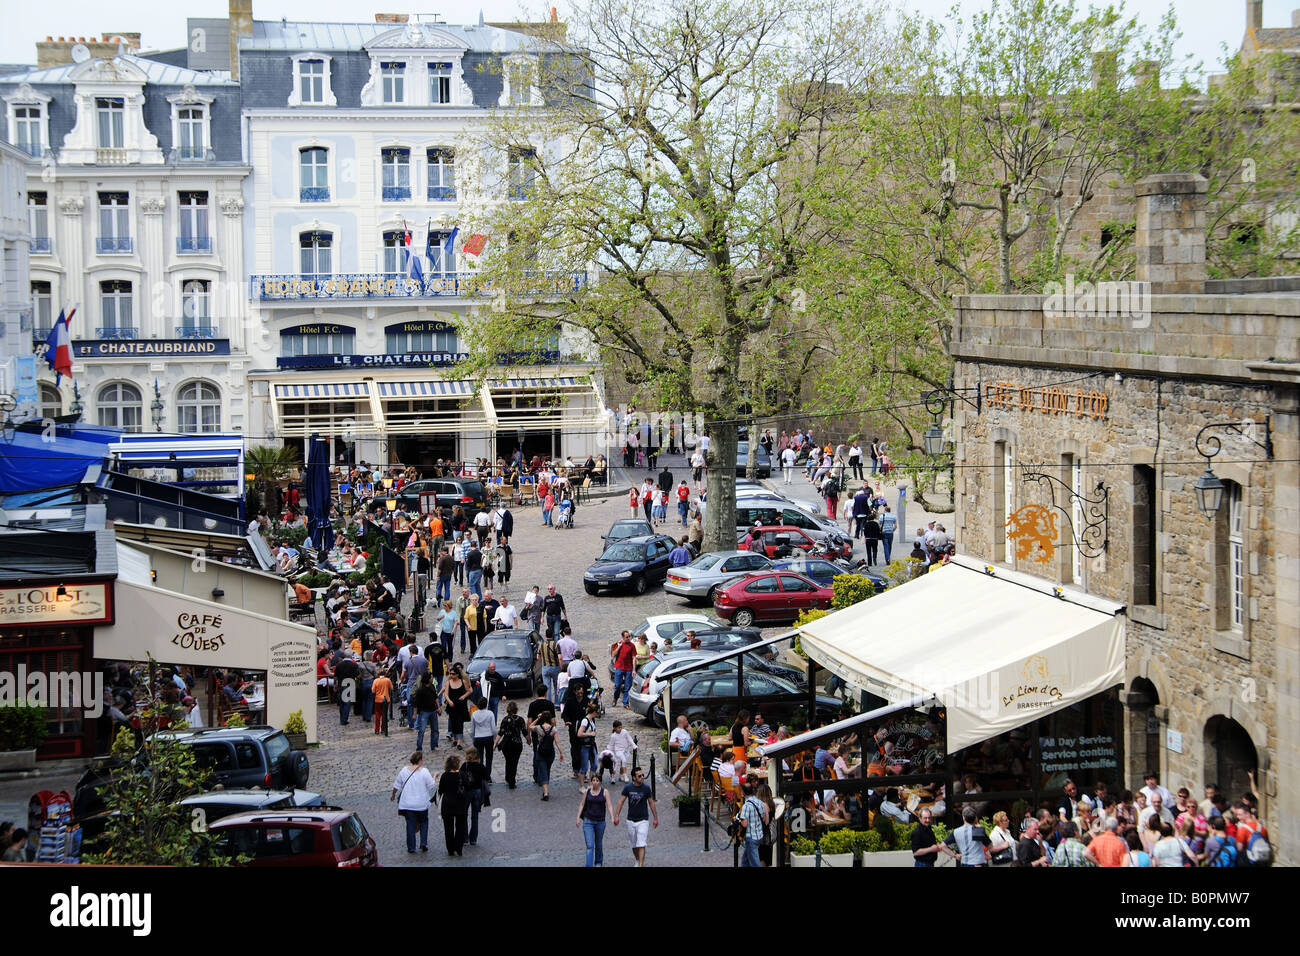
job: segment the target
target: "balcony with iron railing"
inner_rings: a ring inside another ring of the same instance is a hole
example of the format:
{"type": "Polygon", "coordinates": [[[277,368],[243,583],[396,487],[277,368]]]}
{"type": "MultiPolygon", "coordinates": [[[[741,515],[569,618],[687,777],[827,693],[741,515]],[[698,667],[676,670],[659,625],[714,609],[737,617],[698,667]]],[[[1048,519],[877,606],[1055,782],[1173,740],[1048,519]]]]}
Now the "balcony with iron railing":
{"type": "MultiPolygon", "coordinates": [[[[343,300],[433,298],[489,298],[498,293],[499,284],[474,272],[425,275],[422,281],[385,273],[363,274],[341,274],[328,276],[274,275],[255,275],[251,277],[251,298],[262,301],[343,300]]],[[[509,295],[542,297],[568,295],[587,286],[587,273],[537,271],[508,282],[505,290],[509,295]]]]}
{"type": "Polygon", "coordinates": [[[97,338],[104,340],[135,340],[138,336],[138,329],[133,326],[115,326],[113,327],[97,327],[96,332],[97,338]]]}
{"type": "Polygon", "coordinates": [[[411,190],[409,186],[382,186],[382,202],[394,202],[409,201],[411,198],[411,190]]]}
{"type": "Polygon", "coordinates": [[[50,237],[45,236],[43,237],[35,237],[29,240],[29,250],[31,254],[50,254],[52,250],[52,241],[50,237]]]}
{"type": "Polygon", "coordinates": [[[217,337],[217,326],[210,324],[199,323],[195,324],[187,324],[175,327],[175,333],[178,338],[187,339],[212,339],[217,337]]]}
{"type": "Polygon", "coordinates": [[[212,241],[210,236],[177,236],[177,254],[205,254],[212,252],[212,241]]]}
{"type": "Polygon", "coordinates": [[[300,203],[328,202],[330,199],[329,187],[311,187],[305,186],[300,188],[300,203]]]}
{"type": "Polygon", "coordinates": [[[96,238],[96,251],[100,254],[130,254],[133,250],[133,239],[129,237],[101,237],[96,238]]]}

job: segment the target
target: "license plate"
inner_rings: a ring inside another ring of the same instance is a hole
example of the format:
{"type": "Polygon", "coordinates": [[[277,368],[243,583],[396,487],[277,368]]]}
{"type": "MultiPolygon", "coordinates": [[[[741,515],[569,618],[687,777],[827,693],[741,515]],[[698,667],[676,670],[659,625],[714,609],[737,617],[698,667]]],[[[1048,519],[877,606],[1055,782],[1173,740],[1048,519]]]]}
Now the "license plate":
{"type": "Polygon", "coordinates": [[[674,575],[669,575],[667,579],[673,583],[681,583],[684,579],[678,576],[674,575]]]}

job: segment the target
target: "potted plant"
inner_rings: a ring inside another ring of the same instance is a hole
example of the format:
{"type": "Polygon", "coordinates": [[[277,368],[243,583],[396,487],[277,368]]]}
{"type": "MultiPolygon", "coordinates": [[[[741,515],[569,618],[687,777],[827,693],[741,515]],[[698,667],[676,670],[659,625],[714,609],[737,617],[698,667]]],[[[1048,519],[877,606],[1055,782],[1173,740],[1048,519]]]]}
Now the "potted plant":
{"type": "Polygon", "coordinates": [[[856,853],[857,834],[853,830],[846,828],[840,828],[824,833],[819,842],[821,849],[821,866],[849,868],[854,865],[856,853]]]}
{"type": "Polygon", "coordinates": [[[306,725],[302,709],[290,713],[285,722],[284,732],[294,750],[302,750],[307,746],[306,725]]]}
{"type": "Polygon", "coordinates": [[[31,770],[35,768],[36,751],[47,735],[46,708],[23,703],[0,707],[0,771],[31,770]]]}
{"type": "Polygon", "coordinates": [[[701,826],[701,805],[699,796],[692,794],[679,794],[673,798],[673,806],[677,808],[679,826],[701,826]]]}
{"type": "Polygon", "coordinates": [[[791,866],[796,868],[807,867],[812,867],[816,865],[817,844],[805,836],[797,836],[790,843],[790,858],[791,866]]]}

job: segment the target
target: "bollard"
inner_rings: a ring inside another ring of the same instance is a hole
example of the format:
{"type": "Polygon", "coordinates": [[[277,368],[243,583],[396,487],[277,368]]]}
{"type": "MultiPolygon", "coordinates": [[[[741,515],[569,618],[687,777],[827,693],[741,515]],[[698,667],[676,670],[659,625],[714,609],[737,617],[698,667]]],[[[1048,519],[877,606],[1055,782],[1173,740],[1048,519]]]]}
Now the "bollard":
{"type": "Polygon", "coordinates": [[[650,762],[649,775],[651,783],[652,794],[652,798],[657,800],[657,782],[655,770],[656,764],[656,755],[651,753],[650,762]]]}

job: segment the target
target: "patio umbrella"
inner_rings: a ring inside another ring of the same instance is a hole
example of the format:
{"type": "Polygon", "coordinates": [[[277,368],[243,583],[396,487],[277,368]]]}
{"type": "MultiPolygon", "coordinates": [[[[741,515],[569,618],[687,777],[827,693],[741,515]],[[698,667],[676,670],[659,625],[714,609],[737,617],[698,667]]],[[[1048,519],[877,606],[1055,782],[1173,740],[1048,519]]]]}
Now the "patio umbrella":
{"type": "Polygon", "coordinates": [[[319,555],[327,554],[333,542],[334,534],[329,515],[331,501],[327,442],[313,434],[310,440],[304,492],[306,496],[310,537],[319,555]]]}

